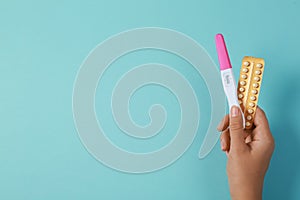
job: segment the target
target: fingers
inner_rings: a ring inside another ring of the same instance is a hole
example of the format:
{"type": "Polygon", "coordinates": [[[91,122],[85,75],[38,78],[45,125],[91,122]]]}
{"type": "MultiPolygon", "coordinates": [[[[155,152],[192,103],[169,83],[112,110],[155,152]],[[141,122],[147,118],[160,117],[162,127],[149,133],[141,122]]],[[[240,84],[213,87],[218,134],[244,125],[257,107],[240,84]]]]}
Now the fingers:
{"type": "Polygon", "coordinates": [[[229,129],[225,129],[222,133],[220,137],[221,145],[222,152],[223,151],[229,151],[230,144],[230,140],[229,129]]]}
{"type": "Polygon", "coordinates": [[[228,128],[229,124],[229,115],[228,114],[224,116],[222,120],[219,124],[217,128],[218,131],[223,131],[228,128]]]}
{"type": "Polygon", "coordinates": [[[238,106],[232,106],[230,113],[230,120],[229,124],[230,140],[231,138],[230,145],[230,150],[234,150],[234,149],[238,150],[242,150],[247,148],[247,146],[245,142],[243,127],[243,121],[241,112],[238,106]]]}
{"type": "MultiPolygon", "coordinates": [[[[222,133],[220,137],[221,150],[225,152],[228,152],[230,149],[230,135],[229,128],[225,129],[222,133]]],[[[252,142],[252,135],[250,133],[244,132],[243,135],[244,141],[247,145],[248,144],[252,142]]]]}
{"type": "Polygon", "coordinates": [[[269,126],[268,121],[264,112],[260,107],[257,107],[256,112],[254,119],[254,123],[255,127],[268,128],[269,130],[269,126]]]}
{"type": "Polygon", "coordinates": [[[263,110],[259,107],[257,107],[256,112],[254,119],[254,122],[255,128],[253,131],[253,139],[256,141],[263,141],[263,143],[272,143],[270,144],[274,146],[274,139],[272,135],[270,130],[268,121],[266,116],[263,110]]]}

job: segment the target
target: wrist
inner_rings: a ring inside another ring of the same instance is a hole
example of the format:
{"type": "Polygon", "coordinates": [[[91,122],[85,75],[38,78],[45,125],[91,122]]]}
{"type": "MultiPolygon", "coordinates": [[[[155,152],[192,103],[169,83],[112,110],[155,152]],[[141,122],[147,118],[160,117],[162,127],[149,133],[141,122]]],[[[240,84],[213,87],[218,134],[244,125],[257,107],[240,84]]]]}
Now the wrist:
{"type": "Polygon", "coordinates": [[[230,186],[230,193],[232,200],[261,200],[262,198],[263,185],[263,181],[261,182],[257,182],[250,184],[240,184],[234,187],[230,186]]]}

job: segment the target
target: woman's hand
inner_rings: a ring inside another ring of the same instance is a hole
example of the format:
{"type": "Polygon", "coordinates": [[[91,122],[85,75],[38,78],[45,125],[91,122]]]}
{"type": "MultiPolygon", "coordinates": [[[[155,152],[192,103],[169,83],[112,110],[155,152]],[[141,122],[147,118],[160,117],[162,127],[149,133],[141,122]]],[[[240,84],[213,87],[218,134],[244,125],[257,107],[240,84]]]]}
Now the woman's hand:
{"type": "Polygon", "coordinates": [[[274,149],[274,140],[270,131],[269,124],[264,112],[258,106],[254,120],[254,130],[243,130],[243,122],[241,113],[239,108],[234,105],[231,109],[230,116],[226,115],[218,127],[218,131],[222,131],[221,140],[221,149],[226,152],[228,158],[227,165],[227,172],[230,189],[230,193],[233,200],[258,200],[262,198],[262,193],[264,178],[266,172],[274,149]]]}

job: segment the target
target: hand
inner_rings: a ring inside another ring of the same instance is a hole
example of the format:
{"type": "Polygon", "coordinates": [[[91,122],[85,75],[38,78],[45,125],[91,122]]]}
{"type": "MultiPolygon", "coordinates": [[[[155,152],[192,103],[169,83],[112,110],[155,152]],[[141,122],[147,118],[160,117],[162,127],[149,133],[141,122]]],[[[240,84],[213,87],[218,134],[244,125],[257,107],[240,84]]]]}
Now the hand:
{"type": "Polygon", "coordinates": [[[226,115],[218,127],[218,131],[222,131],[221,140],[221,149],[226,152],[228,158],[227,165],[227,172],[231,196],[233,200],[258,200],[262,199],[262,193],[264,178],[266,172],[274,149],[274,141],[268,123],[268,121],[263,110],[258,107],[256,113],[254,120],[254,130],[244,130],[242,123],[243,122],[241,113],[239,108],[234,105],[231,109],[230,116],[226,115]]]}

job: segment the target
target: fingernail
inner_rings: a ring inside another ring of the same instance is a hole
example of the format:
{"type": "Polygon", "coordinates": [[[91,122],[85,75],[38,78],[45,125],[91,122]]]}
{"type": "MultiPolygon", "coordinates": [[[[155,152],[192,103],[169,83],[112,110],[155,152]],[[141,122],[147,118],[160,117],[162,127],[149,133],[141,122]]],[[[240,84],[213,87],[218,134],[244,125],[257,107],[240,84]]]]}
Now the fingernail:
{"type": "Polygon", "coordinates": [[[231,115],[232,117],[236,117],[238,114],[239,110],[237,106],[233,106],[231,109],[231,115]]]}

